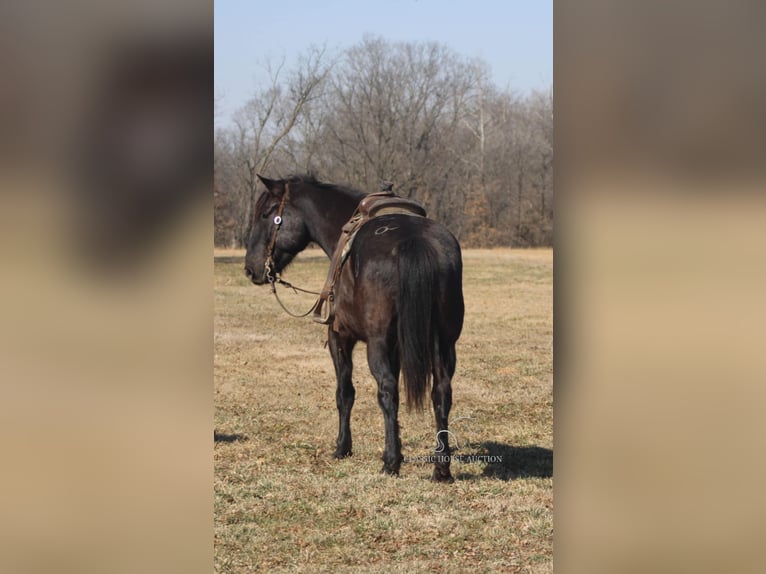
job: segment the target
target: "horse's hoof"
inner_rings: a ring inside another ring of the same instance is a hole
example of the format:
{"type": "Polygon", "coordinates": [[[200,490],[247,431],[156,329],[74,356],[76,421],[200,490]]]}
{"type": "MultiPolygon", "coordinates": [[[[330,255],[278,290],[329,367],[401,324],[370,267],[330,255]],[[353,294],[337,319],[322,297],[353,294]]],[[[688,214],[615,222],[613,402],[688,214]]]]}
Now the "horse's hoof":
{"type": "Polygon", "coordinates": [[[398,476],[399,474],[399,468],[392,468],[384,464],[384,465],[381,470],[381,473],[386,474],[392,476],[398,476]]]}
{"type": "Polygon", "coordinates": [[[431,478],[432,481],[437,482],[448,484],[454,483],[454,479],[448,470],[446,474],[444,474],[436,469],[435,468],[431,478]]]}
{"type": "Polygon", "coordinates": [[[344,451],[336,450],[333,455],[333,458],[338,459],[338,460],[352,456],[352,452],[350,450],[346,451],[344,451]]]}

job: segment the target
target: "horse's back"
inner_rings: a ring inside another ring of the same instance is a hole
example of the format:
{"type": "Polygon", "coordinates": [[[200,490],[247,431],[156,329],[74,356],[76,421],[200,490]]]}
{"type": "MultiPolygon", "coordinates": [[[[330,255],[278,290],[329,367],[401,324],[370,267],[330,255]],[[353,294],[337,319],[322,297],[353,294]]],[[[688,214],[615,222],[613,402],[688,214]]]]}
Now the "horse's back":
{"type": "Polygon", "coordinates": [[[391,256],[396,256],[396,251],[401,244],[409,240],[418,242],[424,248],[432,250],[438,267],[447,271],[461,271],[462,267],[460,246],[453,234],[441,222],[423,217],[401,214],[390,214],[380,216],[367,222],[359,231],[354,245],[355,255],[362,258],[391,260],[391,256]]]}

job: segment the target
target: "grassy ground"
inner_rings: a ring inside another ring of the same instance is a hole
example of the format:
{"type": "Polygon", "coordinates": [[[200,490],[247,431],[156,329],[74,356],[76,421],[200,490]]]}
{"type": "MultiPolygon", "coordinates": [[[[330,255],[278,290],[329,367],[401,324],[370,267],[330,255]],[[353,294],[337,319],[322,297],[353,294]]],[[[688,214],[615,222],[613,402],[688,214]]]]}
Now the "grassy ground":
{"type": "MultiPolygon", "coordinates": [[[[383,418],[376,401],[376,385],[368,371],[362,342],[354,352],[357,398],[352,415],[354,457],[338,461],[331,459],[337,431],[334,370],[325,345],[326,328],[307,319],[292,319],[280,309],[267,287],[254,287],[244,277],[242,252],[215,252],[215,571],[225,573],[266,572],[552,572],[552,427],[552,251],[466,250],[464,256],[465,327],[459,342],[451,421],[460,454],[494,457],[480,462],[453,462],[454,485],[431,483],[432,464],[417,460],[430,454],[435,442],[432,413],[399,411],[405,462],[398,478],[382,476],[383,418]]],[[[303,253],[284,276],[294,284],[314,290],[321,286],[328,262],[318,250],[303,253]]],[[[314,297],[282,290],[282,301],[293,310],[304,312],[314,297]]]]}

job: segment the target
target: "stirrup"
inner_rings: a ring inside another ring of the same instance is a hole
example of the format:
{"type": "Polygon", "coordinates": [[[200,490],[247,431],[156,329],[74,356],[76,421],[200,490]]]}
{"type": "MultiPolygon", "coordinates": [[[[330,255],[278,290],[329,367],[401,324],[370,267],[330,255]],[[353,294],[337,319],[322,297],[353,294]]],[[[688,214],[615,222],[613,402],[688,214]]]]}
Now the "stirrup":
{"type": "Polygon", "coordinates": [[[333,302],[328,298],[320,297],[316,305],[312,319],[319,324],[329,324],[333,318],[333,302]],[[326,309],[324,307],[325,302],[329,303],[326,309]]]}

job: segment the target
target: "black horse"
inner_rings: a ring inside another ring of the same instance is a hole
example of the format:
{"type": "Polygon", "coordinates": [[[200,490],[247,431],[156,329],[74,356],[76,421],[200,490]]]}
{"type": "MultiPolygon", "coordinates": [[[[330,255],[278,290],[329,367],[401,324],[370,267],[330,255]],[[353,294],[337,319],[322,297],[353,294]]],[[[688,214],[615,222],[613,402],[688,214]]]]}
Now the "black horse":
{"type": "MultiPolygon", "coordinates": [[[[461,334],[464,312],[461,251],[457,240],[443,225],[431,219],[405,214],[386,214],[371,220],[360,227],[335,287],[336,329],[331,324],[328,330],[329,346],[337,377],[336,401],[339,414],[339,432],[334,456],[339,459],[352,454],[350,416],[355,396],[352,380],[352,352],[357,340],[366,341],[368,365],[378,385],[378,401],[385,419],[385,443],[383,472],[397,475],[402,459],[398,420],[399,395],[398,381],[401,370],[408,406],[421,409],[429,386],[436,420],[437,444],[433,480],[452,481],[450,470],[450,449],[447,439],[448,417],[452,400],[451,382],[456,366],[455,344],[461,334]]],[[[285,180],[272,180],[259,176],[266,188],[255,203],[252,233],[246,254],[245,273],[256,285],[263,285],[286,267],[296,255],[314,241],[331,257],[347,222],[365,194],[359,191],[319,182],[310,177],[295,177],[285,180]]]]}

